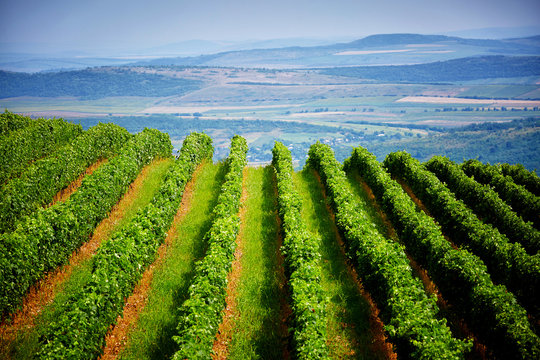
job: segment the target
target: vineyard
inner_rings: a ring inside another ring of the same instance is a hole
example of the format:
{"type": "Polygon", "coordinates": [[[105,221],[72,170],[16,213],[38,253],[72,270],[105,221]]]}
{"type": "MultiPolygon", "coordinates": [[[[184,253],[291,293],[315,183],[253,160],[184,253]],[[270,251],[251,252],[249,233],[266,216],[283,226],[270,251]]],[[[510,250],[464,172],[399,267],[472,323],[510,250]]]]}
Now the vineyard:
{"type": "Polygon", "coordinates": [[[423,164],[406,152],[390,153],[381,164],[368,150],[359,145],[341,165],[329,146],[318,142],[310,147],[304,170],[294,171],[290,148],[276,141],[271,164],[258,168],[247,166],[248,142],[238,134],[231,139],[228,158],[214,163],[212,139],[204,133],[190,133],[176,155],[168,134],[149,128],[133,135],[118,125],[101,123],[86,130],[61,119],[32,119],[7,112],[0,115],[0,223],[0,359],[503,359],[540,359],[540,177],[518,164],[486,164],[474,159],[458,164],[438,155],[423,164]]]}

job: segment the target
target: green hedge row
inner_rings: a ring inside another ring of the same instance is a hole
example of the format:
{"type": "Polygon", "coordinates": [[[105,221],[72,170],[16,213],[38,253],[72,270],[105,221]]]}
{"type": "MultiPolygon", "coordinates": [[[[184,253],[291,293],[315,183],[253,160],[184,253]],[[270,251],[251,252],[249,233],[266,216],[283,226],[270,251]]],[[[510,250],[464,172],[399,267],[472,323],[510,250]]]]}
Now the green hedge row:
{"type": "Polygon", "coordinates": [[[104,124],[100,123],[76,138],[68,145],[63,147],[44,158],[36,161],[27,168],[20,177],[12,179],[0,191],[0,232],[11,231],[22,216],[30,214],[38,208],[51,202],[58,191],[66,187],[87,169],[86,168],[100,159],[113,156],[121,149],[130,136],[127,130],[114,124],[104,124]]]}
{"type": "Polygon", "coordinates": [[[516,184],[524,186],[530,192],[537,196],[540,196],[540,177],[533,171],[528,170],[521,164],[512,165],[508,164],[500,164],[498,167],[504,175],[512,177],[512,178],[516,184]]]}
{"type": "Polygon", "coordinates": [[[286,271],[288,275],[292,301],[292,308],[294,319],[293,335],[296,355],[297,359],[321,359],[328,358],[328,349],[326,343],[326,303],[321,283],[321,271],[319,247],[317,239],[308,232],[301,216],[302,201],[294,186],[292,176],[293,170],[291,154],[288,148],[277,141],[272,151],[273,155],[272,163],[274,167],[277,180],[279,214],[282,221],[282,229],[284,236],[282,251],[285,258],[286,271]]]}
{"type": "Polygon", "coordinates": [[[498,228],[499,231],[504,234],[513,242],[521,243],[528,253],[535,254],[540,251],[540,232],[533,228],[531,224],[526,222],[519,216],[500,198],[496,192],[487,185],[483,185],[467,176],[459,166],[447,158],[439,156],[435,156],[425,164],[427,169],[435,174],[441,181],[446,183],[449,189],[456,194],[457,198],[461,199],[465,203],[485,222],[489,223],[498,228]]]}
{"type": "Polygon", "coordinates": [[[405,244],[410,255],[429,272],[430,277],[434,280],[442,294],[463,316],[478,338],[502,358],[532,359],[540,357],[540,340],[531,328],[525,311],[517,302],[514,296],[501,285],[494,285],[482,260],[465,250],[455,250],[443,236],[440,229],[428,215],[418,209],[412,200],[397,182],[392,179],[373,155],[363,148],[359,147],[354,149],[352,155],[346,162],[346,168],[357,169],[371,188],[405,244]]]}
{"type": "Polygon", "coordinates": [[[515,212],[522,216],[524,220],[533,222],[537,229],[540,225],[540,198],[528,191],[525,187],[518,185],[513,181],[512,177],[503,175],[499,169],[488,164],[483,164],[477,160],[468,160],[463,163],[461,167],[465,174],[473,178],[480,183],[492,186],[502,200],[509,204],[515,212]]]}
{"type": "Polygon", "coordinates": [[[222,312],[226,304],[226,297],[227,277],[234,259],[234,253],[236,246],[236,240],[240,226],[239,212],[242,189],[243,170],[246,164],[246,156],[248,148],[246,140],[236,134],[232,139],[230,152],[227,162],[228,170],[218,198],[218,202],[213,211],[214,220],[210,229],[205,236],[208,246],[206,256],[196,264],[194,279],[189,289],[188,299],[179,307],[179,314],[178,335],[173,337],[181,349],[174,354],[173,359],[210,359],[214,340],[222,319],[222,312]]]}
{"type": "Polygon", "coordinates": [[[427,296],[422,283],[414,274],[402,246],[395,242],[386,240],[376,229],[373,223],[368,220],[368,216],[364,209],[354,202],[352,193],[345,174],[329,146],[318,143],[310,146],[308,164],[319,171],[334,206],[337,224],[348,244],[350,256],[357,262],[358,271],[366,287],[381,309],[381,315],[390,339],[395,346],[399,355],[405,358],[420,359],[463,359],[472,344],[453,338],[445,319],[439,319],[435,296],[427,296]]]}
{"type": "Polygon", "coordinates": [[[80,125],[67,122],[61,119],[39,119],[33,121],[27,126],[12,132],[8,133],[6,137],[0,138],[0,175],[0,185],[3,185],[10,178],[19,176],[29,164],[29,163],[50,153],[62,146],[70,142],[76,137],[82,133],[82,128],[80,125]]]}
{"type": "Polygon", "coordinates": [[[0,234],[0,312],[5,316],[17,309],[27,289],[46,272],[64,264],[74,250],[78,248],[87,240],[101,220],[105,218],[124,193],[143,167],[157,157],[171,157],[172,146],[168,135],[155,130],[145,129],[128,141],[116,157],[96,170],[92,175],[85,177],[81,186],[66,202],[58,203],[46,209],[40,209],[20,223],[13,232],[0,234]]]}
{"type": "Polygon", "coordinates": [[[540,304],[538,300],[540,293],[540,255],[530,256],[519,243],[512,243],[496,229],[490,225],[484,223],[461,201],[456,199],[454,194],[418,161],[406,152],[396,152],[388,155],[383,164],[393,176],[405,180],[419,198],[439,223],[446,234],[450,236],[455,243],[469,249],[483,260],[493,278],[498,282],[505,284],[534,316],[540,315],[540,304]]]}
{"type": "Polygon", "coordinates": [[[157,193],[149,204],[138,212],[130,222],[100,246],[92,261],[91,279],[55,311],[60,315],[50,323],[40,337],[41,341],[38,357],[44,359],[93,359],[100,355],[105,342],[105,336],[110,326],[122,312],[125,300],[132,292],[146,267],[154,260],[158,248],[165,238],[180,204],[186,183],[190,180],[195,169],[205,159],[211,159],[213,151],[212,142],[208,135],[193,133],[185,139],[178,158],[168,172],[157,193]]]}
{"type": "Polygon", "coordinates": [[[29,125],[33,120],[29,117],[24,116],[12,113],[5,109],[5,112],[0,114],[0,136],[6,136],[12,131],[18,130],[23,128],[29,125]]]}

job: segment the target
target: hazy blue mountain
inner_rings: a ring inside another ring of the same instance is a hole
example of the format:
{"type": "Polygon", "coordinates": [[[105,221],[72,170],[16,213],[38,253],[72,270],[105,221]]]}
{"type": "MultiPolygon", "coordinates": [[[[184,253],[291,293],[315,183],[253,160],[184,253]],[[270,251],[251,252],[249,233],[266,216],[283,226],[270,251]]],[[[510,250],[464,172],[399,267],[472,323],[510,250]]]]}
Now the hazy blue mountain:
{"type": "Polygon", "coordinates": [[[540,34],[540,26],[525,26],[521,27],[496,27],[473,29],[464,30],[449,32],[444,35],[466,38],[489,39],[503,39],[518,38],[534,36],[540,34]]]}
{"type": "Polygon", "coordinates": [[[489,56],[465,58],[433,63],[396,66],[372,66],[331,68],[322,71],[326,74],[394,82],[432,83],[449,82],[457,82],[491,78],[512,78],[534,76],[540,76],[540,56],[522,56],[514,57],[495,55],[489,56]]]}
{"type": "Polygon", "coordinates": [[[0,71],[0,98],[23,96],[48,97],[73,96],[85,99],[94,99],[112,96],[149,96],[162,97],[182,94],[200,88],[200,81],[178,78],[166,77],[160,75],[134,72],[129,68],[108,68],[103,67],[82,70],[31,74],[0,71]]]}
{"type": "MultiPolygon", "coordinates": [[[[28,72],[71,70],[83,69],[88,67],[118,65],[126,64],[147,59],[178,57],[193,57],[231,51],[235,51],[302,46],[302,47],[328,45],[344,39],[294,38],[240,41],[223,41],[193,40],[183,41],[146,48],[130,49],[99,49],[84,51],[66,51],[53,44],[41,43],[23,43],[19,44],[5,43],[0,43],[0,69],[9,71],[28,72]]],[[[191,61],[192,63],[198,63],[200,59],[191,61]]],[[[188,59],[185,63],[190,63],[188,59]]]]}
{"type": "Polygon", "coordinates": [[[299,38],[238,42],[222,42],[198,40],[180,42],[131,52],[124,56],[116,54],[107,56],[75,53],[71,54],[51,54],[44,56],[26,53],[0,52],[0,70],[31,72],[74,69],[82,69],[87,67],[128,64],[147,65],[219,66],[236,67],[298,68],[422,64],[468,57],[492,55],[519,56],[540,55],[540,36],[499,40],[481,39],[472,39],[441,35],[399,34],[380,34],[348,42],[330,43],[331,39],[319,39],[299,38]]]}
{"type": "Polygon", "coordinates": [[[427,63],[474,56],[495,55],[509,55],[513,56],[534,55],[540,55],[540,36],[521,39],[491,40],[481,39],[468,39],[438,35],[400,34],[382,34],[369,36],[352,42],[318,46],[304,47],[296,46],[292,47],[235,51],[230,51],[209,55],[190,57],[165,58],[139,62],[142,65],[173,65],[226,66],[260,67],[279,68],[326,67],[364,65],[394,65],[427,63]]]}
{"type": "Polygon", "coordinates": [[[45,71],[60,71],[75,70],[98,66],[117,66],[137,61],[136,57],[120,59],[116,58],[82,57],[78,56],[72,57],[39,57],[34,55],[18,54],[2,54],[0,57],[0,69],[8,71],[33,73],[45,71]]]}
{"type": "MultiPolygon", "coordinates": [[[[200,88],[202,84],[198,81],[134,71],[129,65],[120,67],[101,67],[82,70],[31,74],[0,71],[0,98],[24,96],[36,96],[47,97],[70,96],[93,99],[111,96],[147,96],[162,97],[183,94],[200,88]]],[[[490,56],[473,57],[423,64],[393,66],[363,66],[324,68],[319,69],[323,74],[375,80],[385,82],[436,83],[453,83],[480,79],[529,77],[540,76],[540,56],[520,56],[514,57],[494,55],[490,56]]],[[[211,61],[211,58],[222,56],[218,54],[189,59],[211,61]]]]}

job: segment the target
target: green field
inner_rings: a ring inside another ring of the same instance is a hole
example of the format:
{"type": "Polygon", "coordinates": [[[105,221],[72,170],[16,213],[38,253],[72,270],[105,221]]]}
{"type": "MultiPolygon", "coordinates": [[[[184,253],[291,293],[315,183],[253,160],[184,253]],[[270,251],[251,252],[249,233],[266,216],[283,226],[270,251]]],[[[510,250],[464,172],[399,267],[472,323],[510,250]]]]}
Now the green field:
{"type": "MultiPolygon", "coordinates": [[[[534,268],[538,229],[529,226],[530,238],[526,253],[517,241],[513,246],[521,257],[514,260],[525,269],[532,263],[529,275],[516,274],[520,282],[506,290],[507,278],[495,286],[481,257],[499,255],[487,248],[459,249],[450,246],[455,234],[439,228],[440,215],[431,217],[417,209],[418,199],[410,197],[365,149],[358,147],[347,162],[347,174],[329,146],[318,143],[309,146],[307,165],[301,170],[283,174],[280,161],[291,163],[290,154],[301,149],[283,147],[274,149],[273,163],[262,168],[242,165],[248,154],[244,139],[238,137],[224,161],[212,162],[209,136],[194,133],[186,139],[176,161],[165,153],[143,168],[118,204],[101,220],[91,240],[92,251],[80,250],[86,257],[76,261],[78,252],[57,269],[67,269],[65,274],[54,271],[41,282],[51,286],[33,287],[21,300],[31,302],[36,294],[50,299],[35,303],[31,312],[3,313],[0,354],[4,359],[59,358],[71,356],[95,358],[104,352],[104,357],[127,359],[152,359],[175,358],[178,351],[224,359],[313,358],[307,355],[311,350],[328,359],[375,359],[425,356],[432,359],[444,352],[454,359],[481,358],[480,343],[489,357],[513,354],[533,358],[540,353],[540,340],[534,331],[535,301],[525,301],[527,290],[521,276],[540,276],[534,268]],[[180,346],[179,339],[186,334],[199,334],[192,339],[194,348],[180,346]],[[322,323],[317,333],[302,335],[310,321],[322,323]],[[468,281],[469,271],[478,272],[481,281],[468,281]],[[283,192],[283,179],[290,181],[291,192],[283,192]],[[286,205],[288,200],[298,212],[297,219],[286,205]],[[438,260],[452,256],[460,265],[438,260]],[[161,204],[168,216],[158,215],[157,204],[161,204]],[[161,242],[149,243],[154,236],[163,236],[161,242]],[[231,192],[234,183],[242,193],[231,192]],[[66,323],[65,331],[53,330],[66,323]],[[175,187],[173,181],[179,181],[185,187],[175,187]],[[217,326],[209,320],[217,314],[217,326]],[[179,206],[171,206],[174,195],[179,206]],[[212,340],[203,344],[200,339],[212,340]]],[[[58,238],[64,237],[62,203],[58,203],[55,218],[39,211],[18,222],[18,233],[43,221],[51,222],[51,234],[58,238]]],[[[88,175],[73,196],[95,186],[106,186],[93,180],[110,170],[113,181],[121,166],[111,160],[101,173],[88,175]]],[[[13,242],[14,232],[3,233],[1,246],[22,247],[27,238],[13,242]]],[[[82,220],[100,200],[89,197],[78,209],[82,220]]],[[[55,240],[37,238],[42,251],[55,251],[55,240]]],[[[517,130],[501,123],[495,131],[517,133],[531,131],[529,126],[517,130]]],[[[457,197],[441,181],[438,185],[455,204],[457,197]]],[[[417,171],[427,171],[416,159],[410,158],[417,171]]],[[[536,174],[521,169],[528,178],[540,183],[536,174]]],[[[155,141],[170,141],[154,132],[155,141]]],[[[0,262],[0,269],[4,274],[8,262],[0,262]]],[[[134,151],[131,141],[124,151],[134,151]]],[[[148,130],[133,139],[143,139],[148,130]]],[[[131,162],[138,152],[123,161],[131,162]]],[[[480,219],[475,226],[487,226],[480,219]]]]}

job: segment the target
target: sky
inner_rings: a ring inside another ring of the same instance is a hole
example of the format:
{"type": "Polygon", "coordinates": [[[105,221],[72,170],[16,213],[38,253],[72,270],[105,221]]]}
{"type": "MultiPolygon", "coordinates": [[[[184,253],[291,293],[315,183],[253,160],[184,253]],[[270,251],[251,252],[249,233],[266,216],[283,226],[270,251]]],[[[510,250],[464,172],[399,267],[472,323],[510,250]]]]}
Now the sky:
{"type": "Polygon", "coordinates": [[[56,49],[142,48],[189,40],[230,40],[234,41],[302,37],[318,38],[361,37],[373,34],[406,32],[428,34],[492,27],[540,26],[540,0],[311,0],[271,0],[267,1],[247,0],[83,0],[0,0],[0,44],[46,44],[56,49]]]}

